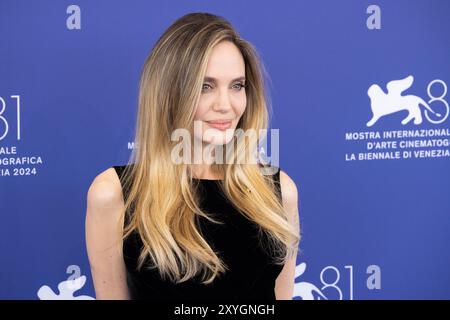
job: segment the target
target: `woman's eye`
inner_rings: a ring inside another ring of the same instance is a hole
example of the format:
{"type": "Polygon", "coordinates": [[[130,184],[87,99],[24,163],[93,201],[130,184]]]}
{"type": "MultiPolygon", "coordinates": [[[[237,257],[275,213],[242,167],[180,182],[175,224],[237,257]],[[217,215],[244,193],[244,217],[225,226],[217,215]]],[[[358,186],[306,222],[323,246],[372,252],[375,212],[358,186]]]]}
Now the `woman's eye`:
{"type": "Polygon", "coordinates": [[[210,85],[205,83],[204,85],[203,83],[202,90],[202,91],[206,91],[208,88],[208,87],[212,88],[211,87],[210,85]]]}
{"type": "MultiPolygon", "coordinates": [[[[233,88],[238,90],[236,91],[242,91],[240,90],[243,90],[241,89],[246,87],[246,85],[242,83],[236,83],[237,84],[233,85],[233,88]]],[[[212,87],[210,84],[205,83],[204,85],[203,83],[202,90],[203,92],[208,90],[213,88],[212,87]]]]}
{"type": "Polygon", "coordinates": [[[234,87],[239,91],[243,88],[245,88],[245,84],[241,83],[237,83],[234,87]]]}

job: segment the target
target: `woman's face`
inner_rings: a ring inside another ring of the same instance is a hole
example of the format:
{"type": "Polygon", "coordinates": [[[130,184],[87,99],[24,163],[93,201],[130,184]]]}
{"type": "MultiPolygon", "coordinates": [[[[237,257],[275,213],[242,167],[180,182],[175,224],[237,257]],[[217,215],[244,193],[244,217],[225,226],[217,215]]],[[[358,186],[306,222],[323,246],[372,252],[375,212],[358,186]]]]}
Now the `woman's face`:
{"type": "Polygon", "coordinates": [[[194,128],[201,128],[201,130],[194,130],[194,138],[200,140],[204,143],[215,145],[221,145],[226,144],[232,139],[234,132],[241,117],[245,110],[246,106],[245,78],[245,62],[238,48],[232,43],[228,41],[223,41],[215,46],[212,51],[208,62],[199,103],[196,110],[194,121],[194,128]]]}

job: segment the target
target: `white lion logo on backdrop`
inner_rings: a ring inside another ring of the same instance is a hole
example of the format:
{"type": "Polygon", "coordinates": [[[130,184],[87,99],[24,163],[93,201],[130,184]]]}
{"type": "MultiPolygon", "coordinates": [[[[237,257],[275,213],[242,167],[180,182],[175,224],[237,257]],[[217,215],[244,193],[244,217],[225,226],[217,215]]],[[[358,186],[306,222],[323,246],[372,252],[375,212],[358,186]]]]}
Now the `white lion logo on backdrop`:
{"type": "MultiPolygon", "coordinates": [[[[414,120],[414,124],[417,125],[422,123],[422,116],[420,106],[425,107],[425,117],[432,123],[440,123],[446,120],[448,113],[448,106],[445,102],[446,110],[444,115],[434,111],[421,97],[413,95],[402,96],[401,93],[411,87],[414,79],[412,75],[411,75],[403,79],[391,81],[387,83],[387,92],[386,94],[378,84],[372,84],[368,89],[367,93],[371,101],[371,107],[373,114],[372,119],[365,124],[369,127],[373,125],[382,117],[402,110],[406,110],[409,112],[407,117],[400,122],[405,125],[412,120],[414,120]],[[428,113],[428,111],[440,119],[437,120],[431,119],[428,113]]],[[[438,99],[433,99],[429,102],[436,100],[440,100],[438,99]]]]}
{"type": "Polygon", "coordinates": [[[55,293],[49,286],[45,285],[39,289],[37,294],[40,300],[95,300],[95,298],[86,295],[74,296],[75,291],[81,289],[84,285],[86,281],[86,276],[81,276],[77,278],[72,280],[66,280],[59,283],[58,288],[59,292],[55,293]]]}
{"type": "MultiPolygon", "coordinates": [[[[303,300],[313,300],[315,299],[314,294],[315,294],[323,299],[328,300],[318,287],[311,283],[307,282],[299,282],[294,284],[294,294],[293,298],[298,297],[299,297],[303,300]]],[[[295,274],[295,278],[297,279],[298,278],[305,272],[306,268],[306,263],[303,262],[297,266],[296,265],[295,274]]]]}

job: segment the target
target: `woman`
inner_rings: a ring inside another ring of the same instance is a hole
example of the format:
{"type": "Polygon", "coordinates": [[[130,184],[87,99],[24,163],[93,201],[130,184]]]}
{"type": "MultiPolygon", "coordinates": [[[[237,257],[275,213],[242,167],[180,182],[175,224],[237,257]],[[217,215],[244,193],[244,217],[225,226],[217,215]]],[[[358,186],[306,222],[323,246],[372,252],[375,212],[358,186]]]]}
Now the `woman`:
{"type": "Polygon", "coordinates": [[[257,299],[292,299],[297,250],[300,237],[296,185],[285,172],[278,170],[269,174],[261,173],[267,166],[249,161],[240,161],[243,154],[251,158],[258,146],[254,139],[240,139],[236,132],[266,129],[269,124],[262,65],[253,46],[241,38],[228,21],[221,17],[206,13],[191,13],[180,18],[168,28],[158,41],[147,59],[142,70],[135,142],[137,146],[131,157],[128,165],[112,167],[99,174],[91,184],[87,196],[86,238],[88,253],[97,299],[176,299],[180,300],[257,299]],[[177,129],[186,129],[193,141],[180,153],[179,144],[174,134],[177,129]],[[236,143],[235,150],[225,153],[226,161],[218,156],[220,147],[226,147],[236,143]],[[199,161],[193,161],[191,156],[198,160],[199,151],[206,156],[199,161]]]}

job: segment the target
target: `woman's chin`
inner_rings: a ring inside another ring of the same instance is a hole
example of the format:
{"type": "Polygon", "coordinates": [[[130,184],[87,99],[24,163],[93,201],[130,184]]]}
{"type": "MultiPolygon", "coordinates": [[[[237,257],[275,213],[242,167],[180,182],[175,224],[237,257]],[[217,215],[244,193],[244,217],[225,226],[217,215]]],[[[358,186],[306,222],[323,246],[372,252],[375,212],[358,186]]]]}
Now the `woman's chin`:
{"type": "Polygon", "coordinates": [[[203,141],[206,143],[213,146],[219,146],[228,144],[231,140],[232,139],[228,139],[225,137],[215,137],[209,140],[203,141]]]}
{"type": "Polygon", "coordinates": [[[232,139],[234,134],[234,130],[225,130],[227,131],[223,131],[205,136],[203,140],[206,143],[214,145],[224,145],[229,143],[232,139]]]}

